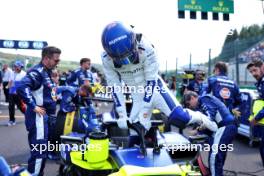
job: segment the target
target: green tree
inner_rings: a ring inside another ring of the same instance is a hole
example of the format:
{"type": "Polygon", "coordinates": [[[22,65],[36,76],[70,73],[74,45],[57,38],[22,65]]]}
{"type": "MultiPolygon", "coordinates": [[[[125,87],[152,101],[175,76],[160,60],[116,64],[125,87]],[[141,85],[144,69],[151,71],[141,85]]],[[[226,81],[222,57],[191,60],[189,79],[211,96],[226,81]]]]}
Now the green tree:
{"type": "Polygon", "coordinates": [[[242,28],[239,34],[239,39],[242,39],[240,40],[247,38],[248,38],[248,28],[246,27],[242,27],[242,28]]]}

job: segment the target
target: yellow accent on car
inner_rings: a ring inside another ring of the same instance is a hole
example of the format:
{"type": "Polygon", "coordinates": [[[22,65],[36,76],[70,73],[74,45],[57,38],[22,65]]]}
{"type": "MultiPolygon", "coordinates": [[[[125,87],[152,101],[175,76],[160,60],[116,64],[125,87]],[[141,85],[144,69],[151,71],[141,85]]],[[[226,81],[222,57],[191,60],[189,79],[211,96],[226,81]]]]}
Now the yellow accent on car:
{"type": "Polygon", "coordinates": [[[75,111],[71,112],[68,112],[66,115],[65,123],[64,126],[64,130],[63,134],[66,135],[72,132],[73,125],[75,113],[75,111]]]}
{"type": "Polygon", "coordinates": [[[113,169],[111,163],[107,160],[100,162],[100,167],[98,167],[99,165],[95,163],[90,163],[89,160],[82,160],[83,155],[82,151],[73,151],[70,153],[71,161],[73,164],[78,166],[84,169],[91,170],[109,170],[113,169]]]}
{"type": "Polygon", "coordinates": [[[152,112],[153,114],[157,114],[161,112],[160,111],[159,109],[153,109],[152,112]]]}
{"type": "Polygon", "coordinates": [[[19,172],[19,176],[30,176],[31,175],[28,171],[24,171],[20,173],[19,172]]]}
{"type": "Polygon", "coordinates": [[[185,74],[181,75],[182,79],[194,79],[194,75],[192,74],[185,74]]]}
{"type": "Polygon", "coordinates": [[[107,160],[109,156],[109,140],[108,138],[100,139],[94,139],[90,138],[89,142],[90,143],[86,145],[86,150],[84,151],[74,151],[70,153],[71,158],[71,162],[76,165],[85,169],[92,170],[107,170],[112,169],[112,167],[111,163],[107,160]]]}
{"type": "Polygon", "coordinates": [[[161,167],[143,167],[128,165],[121,167],[119,171],[115,173],[108,175],[111,176],[151,176],[173,175],[176,176],[185,176],[190,175],[201,176],[201,173],[198,171],[193,171],[190,165],[183,165],[179,166],[178,164],[174,164],[172,165],[161,167]]]}
{"type": "Polygon", "coordinates": [[[97,168],[101,168],[104,163],[104,161],[106,161],[109,155],[109,140],[108,138],[106,139],[90,139],[89,142],[88,146],[88,150],[85,151],[84,155],[84,159],[91,163],[92,167],[97,168]]]}

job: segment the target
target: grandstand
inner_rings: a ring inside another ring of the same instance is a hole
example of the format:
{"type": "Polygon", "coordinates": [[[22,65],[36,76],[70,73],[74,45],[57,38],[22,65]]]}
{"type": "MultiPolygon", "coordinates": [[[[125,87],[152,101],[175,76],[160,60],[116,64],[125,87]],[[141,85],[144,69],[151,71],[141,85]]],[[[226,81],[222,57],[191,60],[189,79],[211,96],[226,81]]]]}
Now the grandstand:
{"type": "MultiPolygon", "coordinates": [[[[257,81],[252,76],[246,69],[247,64],[251,59],[255,58],[259,58],[263,60],[264,60],[264,40],[261,40],[261,41],[251,47],[238,55],[239,65],[239,75],[240,85],[247,86],[251,86],[257,81]]],[[[236,73],[235,58],[231,58],[229,64],[229,71],[228,75],[231,79],[235,80],[236,78],[236,73]]]]}

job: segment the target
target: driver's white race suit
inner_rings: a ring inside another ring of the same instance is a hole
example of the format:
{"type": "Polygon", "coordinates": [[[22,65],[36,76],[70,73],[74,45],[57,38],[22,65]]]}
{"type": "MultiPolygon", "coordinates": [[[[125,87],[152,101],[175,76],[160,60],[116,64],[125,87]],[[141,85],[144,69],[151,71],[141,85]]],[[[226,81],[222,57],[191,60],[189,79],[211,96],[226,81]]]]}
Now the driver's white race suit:
{"type": "MultiPolygon", "coordinates": [[[[176,99],[170,92],[165,84],[158,74],[159,69],[159,65],[156,52],[153,46],[145,37],[140,34],[137,34],[137,42],[136,46],[137,54],[137,58],[135,62],[127,65],[121,65],[117,63],[105,52],[102,53],[103,68],[108,85],[113,87],[113,91],[112,94],[120,120],[127,120],[127,114],[125,104],[125,99],[122,90],[122,81],[126,84],[131,92],[131,94],[133,101],[133,105],[129,119],[133,122],[141,121],[139,122],[144,125],[146,129],[150,129],[150,118],[153,107],[159,109],[169,117],[169,121],[173,124],[180,127],[185,127],[186,125],[196,123],[203,124],[212,131],[216,131],[217,126],[214,122],[210,121],[208,117],[199,112],[195,112],[188,109],[183,109],[182,107],[176,99]]],[[[124,128],[126,128],[125,123],[123,123],[124,128]]]]}

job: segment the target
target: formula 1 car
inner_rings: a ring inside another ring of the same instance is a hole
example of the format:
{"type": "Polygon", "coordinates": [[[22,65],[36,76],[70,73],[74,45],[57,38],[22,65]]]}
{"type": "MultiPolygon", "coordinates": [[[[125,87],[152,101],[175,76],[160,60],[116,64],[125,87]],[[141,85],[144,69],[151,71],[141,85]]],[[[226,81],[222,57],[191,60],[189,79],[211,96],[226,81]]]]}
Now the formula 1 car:
{"type": "MultiPolygon", "coordinates": [[[[116,112],[112,111],[97,116],[100,123],[100,131],[90,132],[89,134],[85,133],[72,132],[61,136],[61,158],[62,162],[60,168],[60,175],[66,176],[93,175],[130,176],[142,175],[140,176],[149,175],[210,175],[207,169],[204,165],[201,158],[199,149],[193,150],[189,150],[183,147],[190,146],[191,142],[198,142],[195,138],[189,139],[178,133],[174,132],[160,132],[159,127],[164,124],[162,120],[152,120],[152,127],[147,133],[140,123],[128,123],[129,130],[125,130],[118,128],[116,121],[116,112]]],[[[200,138],[197,140],[204,140],[200,138]]]]}

